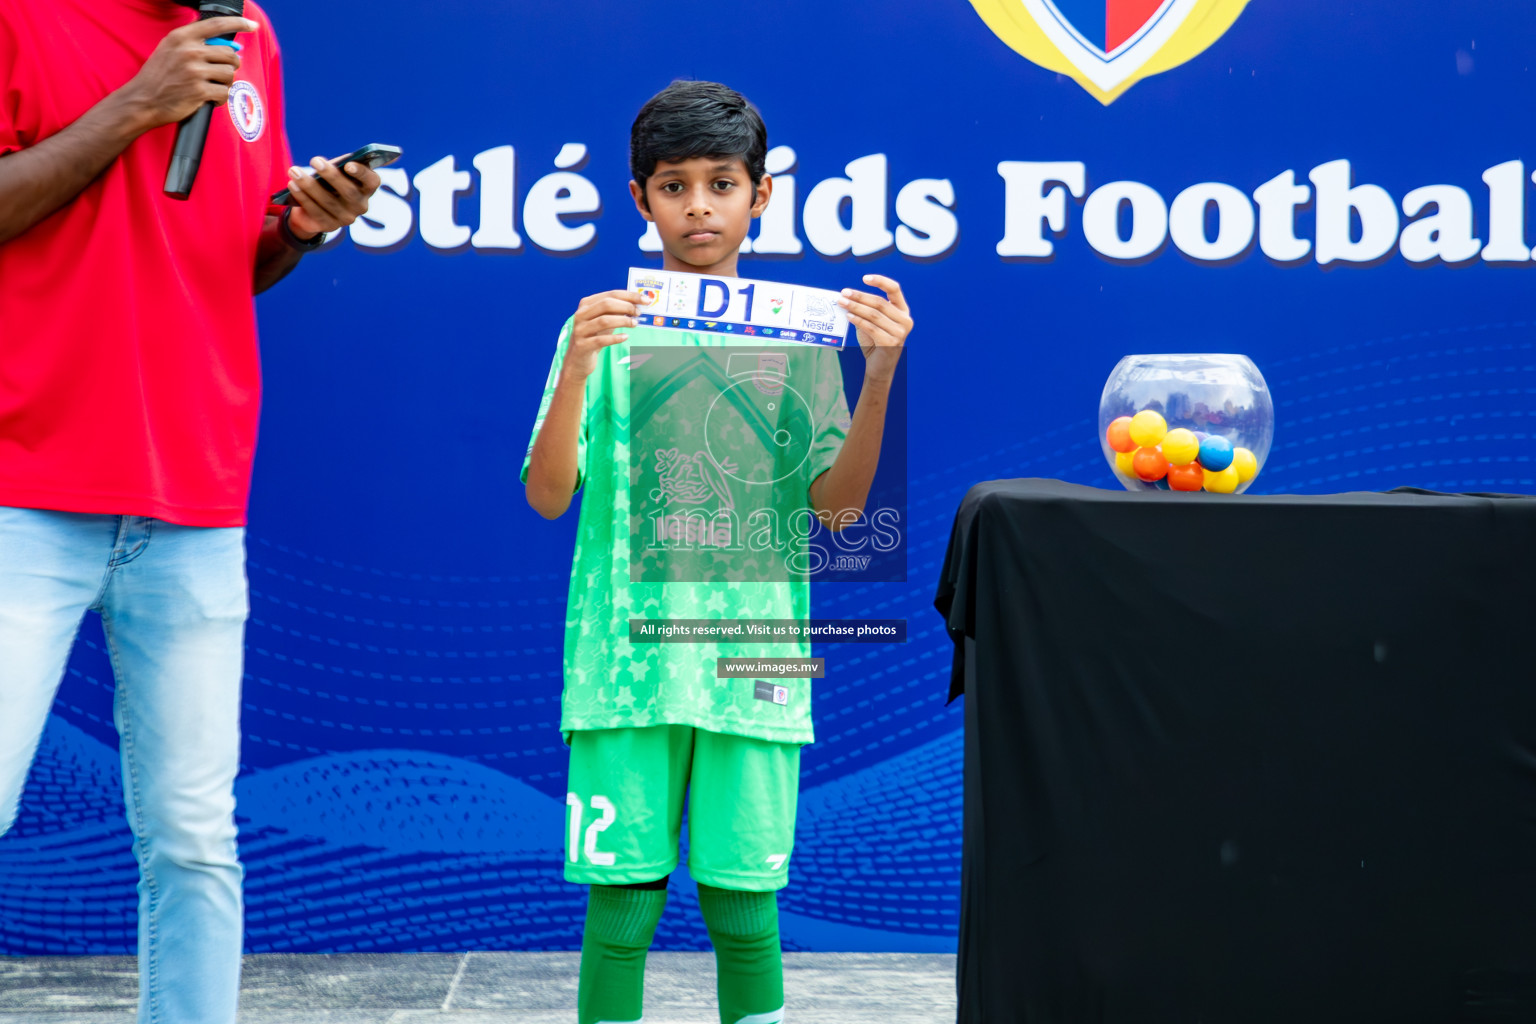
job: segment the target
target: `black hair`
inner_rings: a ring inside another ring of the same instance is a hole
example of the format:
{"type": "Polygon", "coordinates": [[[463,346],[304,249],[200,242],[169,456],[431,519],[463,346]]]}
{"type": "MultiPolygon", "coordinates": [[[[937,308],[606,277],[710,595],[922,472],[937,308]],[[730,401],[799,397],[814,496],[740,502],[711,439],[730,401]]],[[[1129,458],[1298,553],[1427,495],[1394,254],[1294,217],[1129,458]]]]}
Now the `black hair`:
{"type": "Polygon", "coordinates": [[[647,101],[631,126],[630,170],[644,197],[646,181],[654,172],[658,162],[674,162],[699,157],[739,157],[745,165],[755,192],[764,175],[768,133],[761,117],[742,95],[720,83],[703,81],[676,81],[647,101]]]}

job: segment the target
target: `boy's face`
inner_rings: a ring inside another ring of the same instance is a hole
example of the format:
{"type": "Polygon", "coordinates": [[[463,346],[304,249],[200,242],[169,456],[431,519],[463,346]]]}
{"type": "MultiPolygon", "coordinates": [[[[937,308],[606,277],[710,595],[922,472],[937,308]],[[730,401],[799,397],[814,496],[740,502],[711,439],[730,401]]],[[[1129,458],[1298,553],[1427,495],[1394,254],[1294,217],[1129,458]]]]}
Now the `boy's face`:
{"type": "Polygon", "coordinates": [[[741,157],[702,157],[660,162],[647,180],[643,195],[634,180],[629,186],[641,215],[656,224],[664,248],[664,267],[689,272],[735,275],[737,252],[750,227],[752,219],[760,216],[771,195],[771,179],[766,174],[758,185],[754,200],[753,183],[741,157]]]}

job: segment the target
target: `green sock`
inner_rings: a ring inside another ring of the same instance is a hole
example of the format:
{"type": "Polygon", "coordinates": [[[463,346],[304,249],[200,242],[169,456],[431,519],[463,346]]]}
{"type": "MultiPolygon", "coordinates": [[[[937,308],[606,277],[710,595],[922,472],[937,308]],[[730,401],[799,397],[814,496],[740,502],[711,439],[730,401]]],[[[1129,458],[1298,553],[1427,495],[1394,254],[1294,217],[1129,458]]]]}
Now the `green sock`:
{"type": "Polygon", "coordinates": [[[783,1019],[784,997],[782,960],[776,892],[752,892],[718,888],[699,883],[698,889],[701,910],[716,952],[720,1017],[722,1024],[779,1024],[783,1019]]]}
{"type": "Polygon", "coordinates": [[[650,890],[591,885],[584,929],[578,991],[578,1024],[629,1024],[640,1020],[643,1014],[644,963],[667,898],[666,889],[650,890]]]}

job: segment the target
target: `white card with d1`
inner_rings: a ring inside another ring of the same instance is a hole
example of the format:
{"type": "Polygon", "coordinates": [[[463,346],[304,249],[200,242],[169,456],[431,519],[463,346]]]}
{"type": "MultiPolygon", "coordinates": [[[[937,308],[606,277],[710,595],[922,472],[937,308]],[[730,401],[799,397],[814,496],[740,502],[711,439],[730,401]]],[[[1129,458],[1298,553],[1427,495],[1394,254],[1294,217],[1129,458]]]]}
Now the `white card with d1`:
{"type": "Polygon", "coordinates": [[[638,317],[640,326],[766,339],[841,348],[846,340],[848,321],[835,291],[746,279],[637,268],[628,269],[628,290],[642,293],[647,301],[639,309],[638,317]]]}

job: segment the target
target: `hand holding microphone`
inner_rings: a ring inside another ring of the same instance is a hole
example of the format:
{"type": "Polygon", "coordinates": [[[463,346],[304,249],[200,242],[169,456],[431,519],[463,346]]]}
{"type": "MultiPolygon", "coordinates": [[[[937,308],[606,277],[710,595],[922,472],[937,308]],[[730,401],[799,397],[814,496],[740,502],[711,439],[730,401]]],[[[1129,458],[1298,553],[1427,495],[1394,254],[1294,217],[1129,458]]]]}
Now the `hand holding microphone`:
{"type": "Polygon", "coordinates": [[[222,35],[255,31],[258,25],[243,17],[224,16],[198,21],[173,30],[159,44],[140,70],[119,92],[141,120],[139,127],[144,131],[183,120],[208,103],[224,103],[241,58],[231,47],[207,45],[207,40],[222,35]]]}
{"type": "MultiPolygon", "coordinates": [[[[181,121],[164,189],[173,198],[187,199],[198,170],[213,108],[226,102],[242,60],[236,46],[210,45],[210,40],[232,40],[237,33],[257,32],[259,25],[242,15],[244,0],[202,0],[199,20],[167,33],[140,70],[117,94],[126,104],[137,133],[181,121]]],[[[292,175],[293,228],[302,238],[348,225],[367,210],[368,200],[381,183],[372,162],[336,164],[317,158],[311,164],[316,176],[303,175],[295,168],[292,175]]]]}
{"type": "Polygon", "coordinates": [[[200,20],[170,32],[159,44],[139,72],[122,90],[143,118],[143,131],[176,121],[181,121],[165,185],[167,193],[182,200],[188,197],[199,166],[213,108],[226,100],[240,62],[237,46],[208,45],[214,39],[232,40],[236,33],[256,31],[255,23],[241,16],[244,0],[204,0],[200,8],[200,20]]]}

